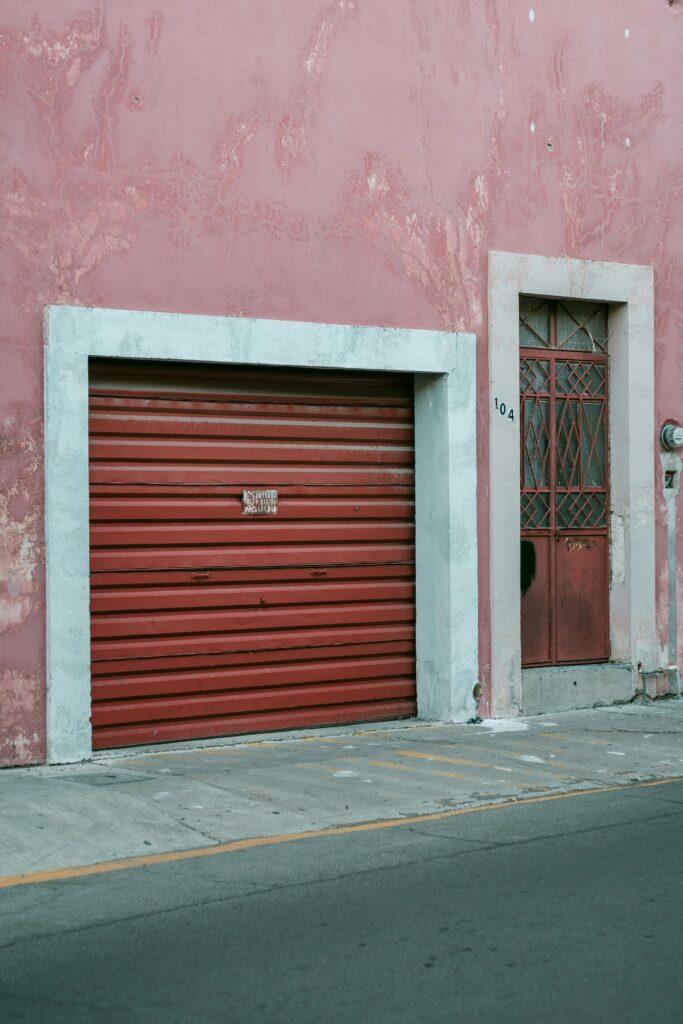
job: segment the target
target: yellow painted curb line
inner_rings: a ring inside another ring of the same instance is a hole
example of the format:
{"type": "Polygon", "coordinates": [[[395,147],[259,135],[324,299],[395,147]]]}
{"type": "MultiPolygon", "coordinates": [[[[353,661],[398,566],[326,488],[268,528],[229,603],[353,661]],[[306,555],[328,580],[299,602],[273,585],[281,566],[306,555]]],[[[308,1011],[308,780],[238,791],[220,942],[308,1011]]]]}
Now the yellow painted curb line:
{"type": "Polygon", "coordinates": [[[210,846],[171,852],[138,856],[80,866],[24,873],[11,876],[0,876],[0,889],[90,876],[217,855],[256,848],[323,837],[374,831],[408,825],[443,820],[463,815],[564,799],[585,795],[594,795],[630,789],[652,787],[683,781],[679,777],[653,781],[590,789],[578,790],[475,806],[471,806],[394,819],[389,819],[305,832],[249,838],[210,846]]]}

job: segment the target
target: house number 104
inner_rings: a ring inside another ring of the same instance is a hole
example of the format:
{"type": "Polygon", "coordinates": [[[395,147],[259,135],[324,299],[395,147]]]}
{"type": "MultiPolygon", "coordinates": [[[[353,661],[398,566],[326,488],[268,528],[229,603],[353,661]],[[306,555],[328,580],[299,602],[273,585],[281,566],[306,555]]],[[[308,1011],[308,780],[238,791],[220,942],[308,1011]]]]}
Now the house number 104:
{"type": "Polygon", "coordinates": [[[501,401],[495,396],[494,401],[495,408],[501,416],[505,417],[514,422],[514,412],[513,408],[507,406],[505,402],[501,401]]]}

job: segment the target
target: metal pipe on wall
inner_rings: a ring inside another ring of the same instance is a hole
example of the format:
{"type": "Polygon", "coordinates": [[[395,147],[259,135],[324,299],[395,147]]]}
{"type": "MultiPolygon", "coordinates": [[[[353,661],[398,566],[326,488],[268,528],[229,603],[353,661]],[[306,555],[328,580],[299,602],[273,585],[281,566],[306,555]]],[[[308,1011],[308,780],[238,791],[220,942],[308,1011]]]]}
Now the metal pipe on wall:
{"type": "Polygon", "coordinates": [[[660,435],[663,452],[660,456],[663,490],[667,508],[668,599],[668,654],[669,692],[679,699],[681,695],[680,674],[678,660],[677,571],[677,538],[676,521],[677,505],[680,488],[681,458],[675,453],[683,444],[683,429],[672,424],[665,424],[660,435]]]}

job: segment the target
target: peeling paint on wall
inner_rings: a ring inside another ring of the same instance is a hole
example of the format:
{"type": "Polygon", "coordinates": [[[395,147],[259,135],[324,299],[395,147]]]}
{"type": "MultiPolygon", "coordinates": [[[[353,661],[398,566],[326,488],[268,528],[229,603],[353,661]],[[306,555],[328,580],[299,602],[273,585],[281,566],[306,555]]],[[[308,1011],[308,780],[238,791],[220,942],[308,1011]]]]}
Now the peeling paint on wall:
{"type": "Polygon", "coordinates": [[[113,186],[96,197],[85,197],[79,189],[64,188],[59,199],[35,192],[22,174],[16,173],[8,184],[5,194],[5,218],[0,228],[0,236],[4,244],[12,247],[41,278],[48,272],[51,278],[49,287],[41,292],[40,301],[79,304],[78,286],[82,278],[98,267],[107,256],[128,251],[136,237],[129,225],[129,219],[138,209],[144,209],[146,202],[133,187],[113,186]]]}
{"type": "Polygon", "coordinates": [[[284,113],[279,121],[276,137],[276,155],[281,170],[288,175],[299,162],[309,160],[313,146],[318,99],[323,73],[330,58],[330,52],[336,36],[341,32],[346,21],[358,13],[360,0],[334,0],[320,16],[308,41],[304,53],[299,62],[299,82],[288,104],[293,113],[284,113]]]}
{"type": "Polygon", "coordinates": [[[34,440],[25,434],[19,434],[16,420],[6,419],[0,423],[0,638],[4,632],[16,629],[25,622],[32,610],[35,599],[36,571],[42,557],[39,534],[42,511],[38,503],[41,492],[39,485],[40,457],[34,440]]]}
{"type": "Polygon", "coordinates": [[[147,48],[152,55],[157,52],[159,45],[163,24],[163,14],[157,9],[145,20],[148,30],[147,48]]]}
{"type": "Polygon", "coordinates": [[[476,269],[482,256],[488,200],[486,181],[482,174],[472,180],[470,204],[457,214],[439,210],[420,210],[412,203],[409,191],[397,170],[390,170],[378,154],[367,153],[361,171],[356,172],[347,189],[344,207],[329,230],[339,232],[348,231],[351,225],[359,234],[389,243],[385,250],[387,260],[398,260],[406,275],[415,283],[437,310],[442,327],[453,330],[474,329],[481,326],[483,316],[476,269]]]}
{"type": "Polygon", "coordinates": [[[633,135],[641,146],[648,146],[655,123],[662,121],[663,86],[658,82],[649,93],[642,97],[637,107],[620,101],[597,84],[587,88],[571,116],[576,128],[573,151],[563,153],[562,200],[565,217],[566,246],[573,252],[598,240],[603,251],[606,239],[610,240],[610,258],[618,260],[631,250],[634,239],[646,232],[651,238],[666,227],[658,214],[682,193],[683,174],[677,172],[672,179],[667,173],[662,194],[658,189],[653,207],[643,205],[643,192],[637,168],[619,151],[633,135]],[[615,234],[619,242],[614,245],[615,234]]]}
{"type": "MultiPolygon", "coordinates": [[[[137,237],[139,214],[153,205],[170,222],[169,237],[174,244],[187,248],[198,244],[204,232],[225,230],[233,211],[225,211],[226,190],[241,169],[244,153],[259,127],[255,113],[227,120],[215,149],[215,167],[203,173],[192,160],[177,152],[165,167],[150,160],[115,174],[121,108],[137,111],[145,107],[142,89],[129,89],[130,70],[135,58],[132,34],[122,27],[113,46],[107,44],[109,34],[103,6],[99,3],[90,13],[76,16],[60,34],[44,29],[38,17],[32,20],[30,32],[4,30],[0,36],[9,66],[41,59],[37,69],[39,85],[29,91],[52,149],[55,176],[49,186],[39,189],[32,185],[27,171],[17,169],[3,181],[4,215],[0,224],[0,238],[25,260],[37,278],[51,277],[41,290],[40,301],[80,304],[79,283],[99,267],[108,258],[129,252],[137,237]],[[71,124],[79,121],[77,110],[87,89],[91,97],[92,116],[77,140],[73,138],[71,124]],[[92,77],[99,75],[94,93],[92,77]],[[89,82],[81,77],[89,70],[89,82]]],[[[163,16],[157,11],[148,20],[148,49],[157,52],[163,16]]],[[[36,308],[33,296],[29,308],[36,308]]]]}
{"type": "Polygon", "coordinates": [[[23,648],[20,660],[25,663],[38,656],[39,662],[43,652],[35,650],[35,632],[28,628],[36,610],[43,606],[41,565],[43,560],[42,539],[42,498],[40,453],[35,440],[21,430],[16,419],[11,417],[0,421],[0,765],[33,763],[45,758],[44,718],[45,714],[45,678],[40,670],[31,675],[10,666],[16,646],[23,648]]]}
{"type": "Polygon", "coordinates": [[[0,718],[0,765],[28,765],[45,759],[44,724],[44,681],[39,675],[27,676],[17,672],[0,668],[0,701],[2,701],[2,714],[0,718]]]}
{"type": "Polygon", "coordinates": [[[240,119],[236,122],[231,119],[227,121],[224,130],[224,139],[218,145],[218,164],[219,170],[223,175],[233,176],[240,170],[246,146],[253,138],[257,130],[259,122],[258,116],[254,114],[240,119]]]}
{"type": "MultiPolygon", "coordinates": [[[[95,192],[84,187],[83,174],[94,171],[106,174],[112,164],[116,123],[115,107],[123,99],[131,45],[129,36],[122,32],[100,82],[92,104],[99,128],[96,132],[89,127],[77,141],[71,137],[70,116],[76,101],[80,80],[105,50],[106,29],[102,5],[97,5],[91,13],[81,14],[68,23],[62,35],[43,28],[40,21],[34,17],[29,32],[0,32],[0,42],[8,68],[20,79],[28,74],[37,81],[29,91],[53,158],[53,179],[40,190],[30,182],[30,168],[17,168],[3,182],[3,215],[0,225],[0,238],[33,269],[36,278],[45,282],[37,300],[78,303],[78,282],[110,255],[128,251],[136,235],[130,226],[131,217],[147,204],[128,184],[104,179],[95,192]]],[[[27,309],[35,309],[36,295],[27,295],[27,309]]]]}

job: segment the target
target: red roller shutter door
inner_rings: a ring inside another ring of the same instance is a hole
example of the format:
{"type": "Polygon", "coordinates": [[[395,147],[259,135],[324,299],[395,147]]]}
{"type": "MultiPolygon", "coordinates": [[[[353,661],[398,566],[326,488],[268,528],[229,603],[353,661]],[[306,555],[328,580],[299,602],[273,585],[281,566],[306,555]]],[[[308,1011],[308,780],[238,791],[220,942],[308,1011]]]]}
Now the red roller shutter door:
{"type": "Polygon", "coordinates": [[[339,374],[245,368],[226,372],[194,367],[95,362],[91,366],[90,403],[92,718],[95,749],[324,724],[376,720],[415,715],[414,609],[414,465],[412,379],[403,375],[339,374]],[[278,508],[276,515],[244,515],[242,491],[276,489],[278,508]]]}

